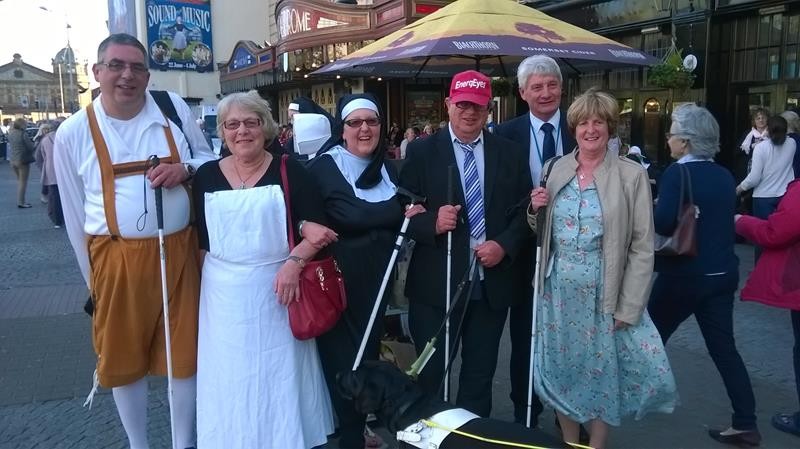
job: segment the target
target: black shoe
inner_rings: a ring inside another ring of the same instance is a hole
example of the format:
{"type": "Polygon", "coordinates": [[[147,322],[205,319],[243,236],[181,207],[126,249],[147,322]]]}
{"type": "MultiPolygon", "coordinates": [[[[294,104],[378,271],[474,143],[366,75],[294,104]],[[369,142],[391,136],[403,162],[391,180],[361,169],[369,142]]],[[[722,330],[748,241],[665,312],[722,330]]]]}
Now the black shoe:
{"type": "Polygon", "coordinates": [[[759,446],[761,441],[761,436],[758,430],[750,430],[728,435],[723,434],[727,429],[722,430],[716,429],[709,429],[708,433],[711,438],[721,443],[744,448],[755,447],[759,446]]]}
{"type": "MultiPolygon", "coordinates": [[[[588,444],[590,440],[590,436],[583,424],[579,424],[579,444],[588,444]]],[[[561,427],[557,415],[556,414],[555,420],[555,424],[560,433],[561,427]]]]}
{"type": "Polygon", "coordinates": [[[32,206],[32,205],[28,203],[23,203],[25,204],[18,204],[17,208],[31,208],[32,206]]]}

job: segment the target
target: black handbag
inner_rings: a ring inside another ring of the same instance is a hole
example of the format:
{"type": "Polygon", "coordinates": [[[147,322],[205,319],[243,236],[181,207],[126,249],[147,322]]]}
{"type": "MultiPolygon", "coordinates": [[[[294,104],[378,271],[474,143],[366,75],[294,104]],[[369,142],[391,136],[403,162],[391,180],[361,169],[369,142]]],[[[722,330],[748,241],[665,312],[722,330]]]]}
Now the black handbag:
{"type": "Polygon", "coordinates": [[[655,233],[655,251],[656,255],[665,256],[697,256],[696,223],[700,213],[699,208],[693,202],[693,194],[690,174],[688,168],[683,164],[677,164],[680,170],[681,175],[680,196],[680,202],[677,214],[677,225],[671,236],[663,236],[655,233]],[[684,197],[684,185],[688,186],[688,195],[684,197]]]}

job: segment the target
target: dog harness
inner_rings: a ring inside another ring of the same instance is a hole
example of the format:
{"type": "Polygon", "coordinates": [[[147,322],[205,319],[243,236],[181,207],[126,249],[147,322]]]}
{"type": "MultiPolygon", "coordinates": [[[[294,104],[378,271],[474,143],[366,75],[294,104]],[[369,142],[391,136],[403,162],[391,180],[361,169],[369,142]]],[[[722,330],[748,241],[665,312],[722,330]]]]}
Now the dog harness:
{"type": "MultiPolygon", "coordinates": [[[[435,427],[428,426],[421,420],[396,433],[396,439],[407,443],[421,449],[438,449],[441,443],[452,432],[435,427]]],[[[443,427],[452,429],[456,429],[479,416],[462,408],[456,408],[440,412],[430,417],[429,421],[439,424],[443,427]]]]}

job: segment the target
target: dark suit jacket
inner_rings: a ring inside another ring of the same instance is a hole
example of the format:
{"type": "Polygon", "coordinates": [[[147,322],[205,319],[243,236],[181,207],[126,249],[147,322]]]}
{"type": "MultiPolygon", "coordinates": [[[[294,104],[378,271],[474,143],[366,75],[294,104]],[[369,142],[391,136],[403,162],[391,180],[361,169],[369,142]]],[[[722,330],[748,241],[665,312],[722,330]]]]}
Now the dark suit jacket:
{"type": "MultiPolygon", "coordinates": [[[[523,150],[525,154],[526,165],[529,164],[531,142],[530,121],[530,114],[526,113],[511,120],[499,124],[497,128],[496,134],[519,143],[523,146],[523,150]]],[[[562,111],[560,114],[560,132],[563,150],[565,154],[572,152],[576,146],[576,141],[569,129],[567,125],[566,114],[562,111]]]]}
{"type": "MultiPolygon", "coordinates": [[[[525,201],[531,189],[531,180],[528,166],[522,158],[522,151],[518,144],[484,131],[484,204],[486,231],[486,240],[494,240],[505,250],[506,256],[497,266],[485,269],[485,284],[489,304],[496,309],[508,307],[525,289],[524,271],[530,259],[520,260],[517,256],[530,235],[524,216],[525,201]]],[[[406,161],[400,175],[400,185],[419,195],[427,196],[426,212],[412,217],[408,230],[409,237],[416,241],[406,280],[406,296],[412,301],[418,301],[444,308],[445,304],[447,234],[435,235],[435,224],[439,208],[447,203],[448,167],[456,164],[451,135],[446,128],[434,135],[411,142],[408,146],[406,161]]],[[[458,283],[468,268],[470,251],[465,199],[460,181],[456,178],[453,183],[454,201],[462,206],[457,226],[453,233],[451,291],[454,295],[458,283]]]]}
{"type": "MultiPolygon", "coordinates": [[[[529,171],[531,139],[531,130],[530,114],[527,113],[520,116],[502,123],[497,128],[496,134],[519,143],[522,151],[526,167],[529,171]]],[[[520,257],[528,260],[524,275],[528,282],[526,284],[527,290],[525,294],[520,297],[520,302],[530,301],[532,297],[532,287],[530,283],[533,277],[535,262],[535,254],[534,250],[536,242],[532,235],[530,239],[525,245],[520,257]]],[[[562,146],[565,154],[572,152],[576,146],[576,142],[574,137],[567,126],[566,114],[562,111],[560,113],[560,137],[562,142],[562,146]]]]}

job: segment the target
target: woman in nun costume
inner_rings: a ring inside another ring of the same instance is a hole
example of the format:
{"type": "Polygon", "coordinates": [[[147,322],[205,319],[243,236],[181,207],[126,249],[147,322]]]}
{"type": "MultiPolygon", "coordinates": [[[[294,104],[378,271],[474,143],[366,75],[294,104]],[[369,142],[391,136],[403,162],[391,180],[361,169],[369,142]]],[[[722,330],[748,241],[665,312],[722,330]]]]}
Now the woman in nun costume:
{"type": "MultiPolygon", "coordinates": [[[[317,338],[318,349],[329,390],[335,392],[335,374],[351,369],[370,316],[372,308],[393,249],[393,245],[404,217],[403,207],[396,197],[396,170],[385,158],[386,149],[382,132],[382,119],[377,100],[371,94],[354,94],[342,97],[337,104],[337,118],[341,125],[341,141],[312,160],[307,167],[319,184],[329,225],[338,235],[338,242],[333,245],[334,254],[344,277],[348,306],[336,326],[325,334],[317,338]]],[[[338,418],[340,437],[339,445],[343,448],[365,448],[364,431],[366,416],[356,413],[352,403],[333,393],[331,399],[338,418]]],[[[378,358],[379,339],[382,334],[382,320],[378,318],[371,333],[363,360],[374,360],[378,358]]],[[[383,317],[388,295],[384,294],[378,316],[383,317]]],[[[405,213],[411,215],[424,211],[422,206],[414,206],[405,213]]]]}

